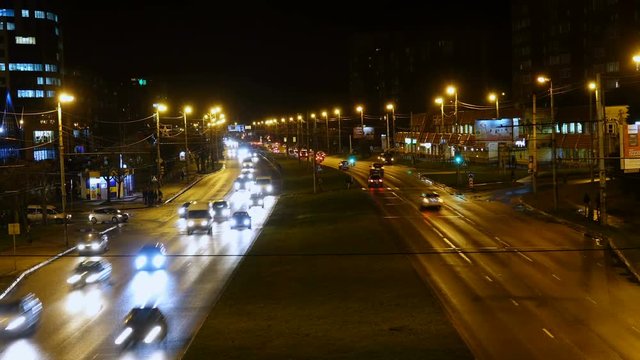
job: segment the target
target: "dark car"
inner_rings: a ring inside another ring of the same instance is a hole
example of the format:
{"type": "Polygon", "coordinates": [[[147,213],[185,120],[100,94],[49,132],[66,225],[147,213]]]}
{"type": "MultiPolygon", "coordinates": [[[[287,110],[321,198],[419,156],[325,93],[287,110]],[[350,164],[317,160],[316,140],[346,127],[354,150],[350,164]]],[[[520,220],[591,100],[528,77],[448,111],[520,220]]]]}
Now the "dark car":
{"type": "Polygon", "coordinates": [[[370,175],[368,179],[368,187],[371,188],[378,188],[383,187],[383,178],[378,175],[370,175]]]}
{"type": "Polygon", "coordinates": [[[380,177],[384,177],[384,165],[381,163],[373,163],[370,168],[370,175],[373,175],[374,173],[380,176],[380,177]]]}
{"type": "Polygon", "coordinates": [[[243,229],[245,228],[250,229],[252,228],[251,219],[250,215],[245,211],[238,211],[233,214],[233,215],[230,220],[230,228],[233,229],[243,229]]]}
{"type": "Polygon", "coordinates": [[[67,279],[67,283],[73,287],[80,287],[91,284],[108,281],[111,277],[112,267],[110,263],[103,259],[89,259],[83,261],[77,265],[72,275],[67,279]]]}
{"type": "Polygon", "coordinates": [[[234,185],[234,190],[238,191],[239,190],[246,190],[250,191],[254,183],[255,182],[251,179],[240,177],[239,177],[235,180],[234,185]]]}
{"type": "Polygon", "coordinates": [[[349,162],[346,160],[340,161],[338,168],[341,170],[348,170],[349,168],[349,162]]]}
{"type": "Polygon", "coordinates": [[[109,244],[108,234],[94,231],[84,233],[78,241],[76,247],[79,255],[97,255],[102,254],[109,249],[108,242],[109,244]]]}
{"type": "Polygon", "coordinates": [[[146,344],[162,342],[166,337],[168,330],[168,325],[165,317],[157,307],[140,307],[131,309],[125,318],[123,328],[119,333],[114,342],[116,345],[124,347],[132,346],[142,342],[146,344]]]}
{"type": "Polygon", "coordinates": [[[249,208],[258,206],[264,208],[264,195],[260,193],[252,193],[249,198],[249,202],[248,206],[249,208]]]}
{"type": "Polygon", "coordinates": [[[190,201],[182,204],[178,209],[178,213],[180,218],[186,218],[188,207],[196,202],[194,201],[190,201]]]}
{"type": "Polygon", "coordinates": [[[166,267],[166,250],[163,244],[159,243],[149,244],[145,245],[139,250],[135,260],[135,266],[137,270],[155,270],[162,269],[166,267]]]}
{"type": "Polygon", "coordinates": [[[210,206],[213,213],[213,217],[215,221],[224,221],[228,220],[231,214],[231,209],[228,201],[224,200],[217,200],[210,203],[210,206]]]}
{"type": "Polygon", "coordinates": [[[41,314],[43,307],[41,302],[33,293],[29,293],[21,298],[14,300],[0,302],[0,335],[5,338],[15,338],[30,335],[34,333],[40,320],[41,314]]]}

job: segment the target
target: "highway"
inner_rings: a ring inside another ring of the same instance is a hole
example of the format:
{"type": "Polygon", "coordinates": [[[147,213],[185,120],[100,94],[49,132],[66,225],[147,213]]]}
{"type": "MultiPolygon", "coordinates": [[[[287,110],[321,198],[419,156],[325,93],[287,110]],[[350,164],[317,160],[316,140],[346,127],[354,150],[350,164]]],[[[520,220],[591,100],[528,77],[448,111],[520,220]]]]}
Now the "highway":
{"type": "MultiPolygon", "coordinates": [[[[600,242],[566,226],[522,210],[520,206],[486,196],[467,196],[450,193],[438,186],[430,186],[420,181],[415,171],[403,166],[385,166],[384,189],[363,188],[384,211],[384,221],[399,231],[398,248],[407,253],[420,277],[434,288],[455,325],[478,359],[635,359],[640,351],[640,315],[637,310],[640,299],[640,289],[613,260],[600,242]],[[420,193],[435,190],[445,200],[442,210],[419,210],[420,193]]],[[[345,172],[354,176],[362,186],[366,183],[370,162],[361,161],[345,172]]],[[[330,157],[322,164],[336,168],[341,159],[330,157]]]]}
{"type": "Polygon", "coordinates": [[[204,233],[186,234],[185,220],[178,217],[177,210],[184,201],[197,200],[205,201],[226,198],[230,200],[236,209],[244,208],[243,199],[249,195],[243,191],[233,192],[232,183],[240,172],[237,162],[229,160],[225,169],[207,176],[192,188],[171,203],[155,208],[132,210],[130,221],[110,231],[110,250],[103,256],[113,265],[113,274],[108,284],[95,284],[74,291],[65,283],[75,266],[85,257],[74,255],[57,260],[25,279],[11,296],[19,296],[33,291],[43,302],[44,310],[40,325],[34,336],[4,343],[0,348],[0,359],[173,359],[179,357],[221,293],[230,276],[252,244],[276,201],[274,196],[267,196],[264,209],[256,206],[248,210],[252,218],[252,230],[230,230],[227,222],[215,225],[212,236],[204,233]],[[132,308],[154,303],[167,318],[169,327],[166,342],[162,344],[144,344],[124,351],[114,344],[114,340],[121,331],[124,317],[132,308]],[[144,243],[165,243],[168,255],[168,269],[151,272],[135,270],[134,264],[135,254],[144,243]]]}

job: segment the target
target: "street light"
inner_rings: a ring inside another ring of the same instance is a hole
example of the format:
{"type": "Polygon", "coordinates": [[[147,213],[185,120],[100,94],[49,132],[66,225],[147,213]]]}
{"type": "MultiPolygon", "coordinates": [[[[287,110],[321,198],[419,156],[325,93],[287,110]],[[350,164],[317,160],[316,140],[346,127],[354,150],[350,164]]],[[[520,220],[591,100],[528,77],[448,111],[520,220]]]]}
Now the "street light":
{"type": "Polygon", "coordinates": [[[593,184],[595,180],[594,175],[594,165],[593,161],[595,157],[594,148],[594,134],[595,126],[593,121],[592,106],[593,108],[592,101],[592,93],[596,93],[597,98],[597,90],[596,92],[597,87],[596,82],[592,81],[588,83],[589,95],[589,131],[591,139],[590,144],[590,154],[591,158],[590,169],[591,183],[593,184]]]}
{"type": "Polygon", "coordinates": [[[160,117],[159,113],[167,110],[167,106],[163,104],[159,103],[153,105],[156,109],[156,140],[157,160],[156,158],[157,164],[157,184],[158,190],[160,189],[161,179],[161,163],[160,140],[160,128],[159,123],[160,121],[160,117]]]}
{"type": "Polygon", "coordinates": [[[334,114],[337,115],[338,123],[338,152],[341,153],[342,153],[341,141],[341,114],[340,109],[336,108],[334,111],[334,114]]]}
{"type": "Polygon", "coordinates": [[[364,137],[364,130],[363,113],[363,107],[359,105],[359,106],[356,107],[356,111],[360,113],[361,123],[361,127],[363,134],[363,139],[364,137]]]}
{"type": "MultiPolygon", "coordinates": [[[[387,125],[387,131],[390,136],[391,140],[393,140],[393,144],[395,148],[395,138],[394,140],[395,134],[395,108],[393,104],[390,103],[386,105],[386,109],[389,110],[391,110],[392,114],[392,130],[390,134],[389,131],[388,122],[387,125]]],[[[389,148],[389,143],[388,146],[389,148]]]]}
{"type": "Polygon", "coordinates": [[[326,140],[327,152],[329,152],[329,137],[328,118],[328,114],[326,111],[322,111],[321,115],[325,118],[326,130],[326,140]]]}
{"type": "Polygon", "coordinates": [[[440,105],[441,115],[441,123],[440,132],[442,132],[444,128],[444,101],[442,97],[438,97],[434,100],[436,104],[440,105]]]}
{"type": "Polygon", "coordinates": [[[549,82],[550,103],[551,119],[552,130],[551,134],[552,150],[552,171],[553,193],[553,206],[554,210],[557,210],[558,204],[558,190],[557,186],[556,163],[556,147],[555,136],[556,128],[554,110],[554,104],[553,89],[552,80],[544,76],[538,76],[537,81],[542,84],[549,82]]]}
{"type": "Polygon", "coordinates": [[[62,122],[62,103],[66,103],[71,102],[75,99],[73,96],[65,93],[61,93],[58,98],[57,108],[58,118],[59,153],[60,167],[61,190],[62,210],[64,218],[64,228],[65,246],[69,247],[68,235],[67,228],[66,199],[67,194],[66,193],[65,165],[64,154],[64,141],[62,122]]]}
{"type": "Polygon", "coordinates": [[[447,94],[452,95],[454,95],[454,106],[455,126],[455,132],[459,131],[458,130],[458,95],[457,90],[454,86],[450,85],[446,89],[447,94]]]}
{"type": "Polygon", "coordinates": [[[494,93],[490,93],[492,94],[489,94],[488,98],[490,102],[495,102],[496,108],[496,119],[499,119],[500,115],[499,114],[499,101],[498,96],[494,93]]]}
{"type": "Polygon", "coordinates": [[[639,71],[640,65],[640,54],[637,54],[633,56],[632,59],[636,64],[636,71],[639,71]]]}
{"type": "Polygon", "coordinates": [[[183,110],[183,115],[184,123],[185,131],[184,129],[185,137],[184,135],[185,141],[185,149],[186,155],[185,159],[186,163],[185,169],[186,167],[185,173],[186,179],[188,183],[189,177],[189,157],[188,138],[187,129],[188,131],[187,120],[187,114],[189,114],[193,111],[191,106],[185,106],[183,110]]]}

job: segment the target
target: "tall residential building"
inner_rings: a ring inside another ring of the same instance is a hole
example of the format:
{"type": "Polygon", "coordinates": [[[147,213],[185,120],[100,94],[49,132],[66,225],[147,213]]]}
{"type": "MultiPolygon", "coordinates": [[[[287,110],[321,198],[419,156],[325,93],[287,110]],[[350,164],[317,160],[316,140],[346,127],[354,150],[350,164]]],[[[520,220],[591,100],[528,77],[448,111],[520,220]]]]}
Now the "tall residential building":
{"type": "Polygon", "coordinates": [[[540,92],[543,87],[536,83],[537,75],[542,74],[552,79],[554,88],[558,89],[555,99],[558,105],[587,105],[589,100],[586,84],[594,80],[599,73],[602,78],[602,84],[607,96],[607,103],[625,103],[629,101],[630,87],[635,85],[626,79],[635,72],[635,65],[631,60],[634,53],[640,50],[640,0],[603,0],[581,1],[553,0],[515,0],[511,2],[512,26],[512,65],[513,99],[522,105],[527,106],[533,92],[540,92]]]}
{"type": "Polygon", "coordinates": [[[3,113],[0,122],[0,161],[6,161],[13,158],[24,158],[37,160],[56,159],[56,144],[54,140],[58,137],[57,116],[55,110],[57,102],[56,97],[62,84],[63,49],[58,14],[48,1],[16,0],[14,1],[0,1],[0,85],[3,113]],[[28,115],[34,113],[44,113],[36,115],[28,115]]]}

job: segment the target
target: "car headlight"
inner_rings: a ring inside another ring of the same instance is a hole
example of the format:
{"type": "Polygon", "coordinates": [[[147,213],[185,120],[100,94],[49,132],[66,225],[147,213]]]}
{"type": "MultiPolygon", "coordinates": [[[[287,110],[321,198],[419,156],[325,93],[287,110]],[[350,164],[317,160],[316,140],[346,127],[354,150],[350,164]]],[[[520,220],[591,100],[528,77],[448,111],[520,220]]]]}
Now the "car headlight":
{"type": "Polygon", "coordinates": [[[273,186],[271,185],[267,185],[266,187],[266,191],[269,192],[269,193],[273,191],[273,186]]]}
{"type": "Polygon", "coordinates": [[[222,212],[223,216],[229,216],[230,214],[230,210],[228,209],[224,209],[222,212]]]}
{"type": "Polygon", "coordinates": [[[7,328],[5,329],[10,331],[22,326],[25,323],[26,319],[24,316],[20,316],[10,322],[6,327],[7,328]]]}
{"type": "Polygon", "coordinates": [[[244,219],[243,223],[246,227],[247,226],[250,224],[250,220],[248,219],[244,219]]]}
{"type": "Polygon", "coordinates": [[[208,222],[206,220],[202,220],[201,222],[201,226],[206,226],[208,222]]]}
{"type": "Polygon", "coordinates": [[[145,266],[147,262],[147,260],[146,256],[142,255],[141,255],[137,257],[135,261],[136,268],[139,269],[145,266]]]}
{"type": "Polygon", "coordinates": [[[163,266],[165,262],[165,257],[162,255],[155,255],[152,261],[153,265],[155,268],[159,268],[163,266]]]}
{"type": "Polygon", "coordinates": [[[92,283],[98,280],[99,278],[99,274],[92,274],[88,276],[87,275],[86,282],[88,283],[92,283]]]}
{"type": "Polygon", "coordinates": [[[182,215],[185,213],[185,208],[181,207],[182,208],[179,208],[178,212],[181,216],[182,215]]]}
{"type": "Polygon", "coordinates": [[[194,224],[195,224],[193,220],[190,220],[187,222],[187,226],[190,227],[194,226],[194,224]]]}
{"type": "Polygon", "coordinates": [[[235,219],[230,219],[230,226],[236,226],[237,222],[235,219]]]}
{"type": "Polygon", "coordinates": [[[115,344],[118,345],[122,344],[128,337],[132,334],[133,330],[131,327],[126,327],[119,335],[115,340],[115,344]]]}
{"type": "Polygon", "coordinates": [[[67,279],[67,283],[70,284],[74,284],[78,282],[81,278],[81,276],[77,274],[75,274],[73,275],[67,279]]]}
{"type": "Polygon", "coordinates": [[[80,244],[76,247],[80,250],[84,250],[85,246],[85,244],[80,244]]]}
{"type": "Polygon", "coordinates": [[[92,214],[90,214],[89,216],[89,220],[90,222],[92,218],[92,214]]]}
{"type": "Polygon", "coordinates": [[[151,329],[144,339],[144,342],[148,344],[154,341],[160,333],[162,329],[162,327],[158,325],[157,325],[151,329]]]}
{"type": "Polygon", "coordinates": [[[99,243],[95,243],[95,242],[91,244],[91,248],[94,250],[100,249],[98,248],[100,247],[99,243]]]}

